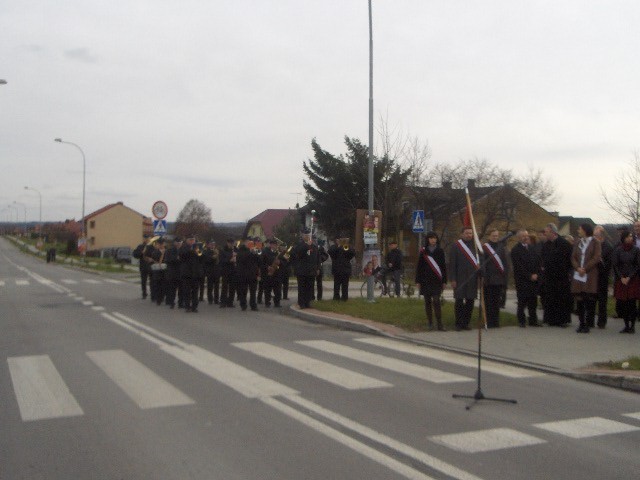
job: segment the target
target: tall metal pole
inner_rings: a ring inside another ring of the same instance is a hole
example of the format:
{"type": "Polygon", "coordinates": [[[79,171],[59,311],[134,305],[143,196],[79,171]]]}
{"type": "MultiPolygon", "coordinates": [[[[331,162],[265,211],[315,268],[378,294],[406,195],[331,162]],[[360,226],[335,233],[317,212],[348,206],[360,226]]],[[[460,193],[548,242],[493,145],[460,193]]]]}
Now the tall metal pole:
{"type": "MultiPolygon", "coordinates": [[[[373,156],[373,44],[372,21],[372,1],[368,0],[369,26],[369,134],[368,157],[368,202],[369,218],[374,219],[374,179],[373,156]]],[[[370,303],[374,301],[374,276],[370,275],[367,282],[367,299],[370,303]]]]}
{"type": "MultiPolygon", "coordinates": [[[[56,138],[54,141],[61,143],[68,144],[73,146],[77,148],[80,152],[82,156],[83,164],[83,179],[82,202],[82,207],[81,230],[81,238],[85,239],[85,197],[86,175],[86,160],[84,152],[80,146],[72,142],[64,141],[60,138],[56,138]]],[[[81,255],[84,256],[86,251],[86,243],[85,248],[82,250],[81,255]]]]}

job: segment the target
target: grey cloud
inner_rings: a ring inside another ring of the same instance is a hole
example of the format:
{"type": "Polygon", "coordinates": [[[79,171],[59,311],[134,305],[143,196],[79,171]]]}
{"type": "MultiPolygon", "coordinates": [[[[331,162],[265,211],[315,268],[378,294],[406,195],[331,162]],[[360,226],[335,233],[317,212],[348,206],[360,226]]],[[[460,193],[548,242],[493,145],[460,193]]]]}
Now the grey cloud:
{"type": "Polygon", "coordinates": [[[64,51],[64,55],[68,58],[74,60],[84,63],[97,63],[98,57],[90,53],[88,49],[84,48],[77,48],[64,51]]]}

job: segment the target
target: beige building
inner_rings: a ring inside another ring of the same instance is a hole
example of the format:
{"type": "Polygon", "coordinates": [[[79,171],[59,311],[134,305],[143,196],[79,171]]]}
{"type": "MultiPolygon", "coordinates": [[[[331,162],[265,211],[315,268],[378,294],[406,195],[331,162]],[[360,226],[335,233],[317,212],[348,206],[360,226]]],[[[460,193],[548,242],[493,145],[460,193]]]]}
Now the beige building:
{"type": "Polygon", "coordinates": [[[126,206],[121,201],[106,206],[88,215],[84,218],[87,241],[87,251],[100,250],[104,248],[128,246],[134,248],[141,243],[144,233],[151,233],[152,227],[151,219],[126,206]]]}

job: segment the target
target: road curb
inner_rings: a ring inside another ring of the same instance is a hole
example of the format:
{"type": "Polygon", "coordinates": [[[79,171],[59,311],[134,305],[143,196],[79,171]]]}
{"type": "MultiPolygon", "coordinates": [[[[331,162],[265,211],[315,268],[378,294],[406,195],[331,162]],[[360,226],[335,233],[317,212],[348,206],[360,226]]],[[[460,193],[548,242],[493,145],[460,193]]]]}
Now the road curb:
{"type": "MultiPolygon", "coordinates": [[[[336,317],[313,309],[306,309],[302,310],[296,305],[290,305],[289,312],[294,316],[305,321],[334,327],[340,329],[381,336],[406,342],[470,356],[476,357],[478,352],[408,337],[392,330],[401,330],[396,327],[389,328],[388,326],[370,321],[361,320],[351,317],[349,319],[336,317]]],[[[636,393],[640,393],[640,375],[636,376],[614,373],[563,370],[552,366],[526,362],[516,359],[483,353],[482,359],[498,362],[514,366],[538,371],[544,373],[563,376],[577,380],[585,381],[636,393]]]]}

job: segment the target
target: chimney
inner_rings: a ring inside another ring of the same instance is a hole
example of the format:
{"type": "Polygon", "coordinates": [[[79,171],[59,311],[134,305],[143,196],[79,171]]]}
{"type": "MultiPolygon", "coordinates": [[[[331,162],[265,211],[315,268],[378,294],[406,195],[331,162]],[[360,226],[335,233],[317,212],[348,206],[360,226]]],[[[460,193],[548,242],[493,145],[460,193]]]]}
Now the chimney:
{"type": "Polygon", "coordinates": [[[446,189],[451,189],[452,187],[452,182],[450,181],[443,181],[442,183],[442,187],[446,189]]]}
{"type": "Polygon", "coordinates": [[[475,179],[468,179],[467,182],[467,188],[471,189],[476,187],[475,183],[475,179]]]}

